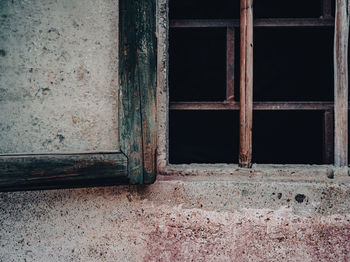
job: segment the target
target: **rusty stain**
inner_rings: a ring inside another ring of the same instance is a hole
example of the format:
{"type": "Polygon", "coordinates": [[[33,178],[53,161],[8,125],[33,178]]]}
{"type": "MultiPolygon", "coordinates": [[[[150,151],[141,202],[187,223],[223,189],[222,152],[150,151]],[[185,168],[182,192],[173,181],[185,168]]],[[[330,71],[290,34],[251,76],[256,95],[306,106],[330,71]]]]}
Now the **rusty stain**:
{"type": "Polygon", "coordinates": [[[77,124],[77,118],[76,117],[72,115],[72,121],[74,125],[77,124]]]}
{"type": "Polygon", "coordinates": [[[77,77],[78,81],[79,81],[83,80],[85,75],[83,66],[80,66],[77,72],[77,77]]]}

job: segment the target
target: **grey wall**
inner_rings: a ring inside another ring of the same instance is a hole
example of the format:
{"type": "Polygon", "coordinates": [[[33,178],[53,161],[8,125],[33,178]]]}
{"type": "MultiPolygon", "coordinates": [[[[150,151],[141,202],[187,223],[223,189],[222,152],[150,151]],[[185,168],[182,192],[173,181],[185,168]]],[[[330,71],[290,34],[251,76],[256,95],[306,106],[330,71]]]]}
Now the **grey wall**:
{"type": "MultiPolygon", "coordinates": [[[[340,179],[327,183],[310,183],[304,178],[289,183],[290,178],[275,179],[227,176],[195,177],[161,177],[154,185],[141,187],[115,187],[0,194],[0,262],[35,261],[43,262],[90,261],[269,261],[297,261],[306,262],[335,261],[350,261],[350,186],[340,179]]],[[[317,179],[311,175],[309,179],[317,179]]]]}
{"type": "MultiPolygon", "coordinates": [[[[262,171],[223,170],[221,175],[200,176],[190,168],[179,176],[158,176],[156,184],[149,186],[133,186],[9,193],[0,193],[0,262],[34,261],[45,262],[88,261],[301,261],[350,261],[350,185],[347,170],[343,170],[332,179],[328,179],[326,168],[290,170],[289,175],[279,173],[280,168],[262,171]]],[[[101,150],[118,149],[117,136],[117,2],[110,0],[24,0],[20,1],[0,0],[0,153],[17,152],[101,150]]],[[[160,39],[165,39],[163,29],[160,39]]],[[[165,46],[161,43],[160,47],[164,52],[165,46]]],[[[165,113],[165,105],[159,105],[165,113]]]]}
{"type": "Polygon", "coordinates": [[[117,117],[117,91],[118,19],[118,0],[0,0],[0,153],[47,152],[113,150],[118,150],[117,117]]]}

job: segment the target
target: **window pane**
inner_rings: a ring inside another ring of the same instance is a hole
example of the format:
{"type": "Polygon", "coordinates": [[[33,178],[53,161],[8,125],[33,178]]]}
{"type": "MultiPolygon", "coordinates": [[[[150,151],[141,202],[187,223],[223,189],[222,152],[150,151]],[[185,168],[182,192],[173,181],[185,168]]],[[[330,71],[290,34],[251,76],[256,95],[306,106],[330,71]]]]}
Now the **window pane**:
{"type": "Polygon", "coordinates": [[[261,101],[333,101],[333,28],[255,28],[254,35],[254,101],[261,101]]]}
{"type": "Polygon", "coordinates": [[[257,18],[316,18],[321,16],[322,12],[322,5],[321,0],[258,0],[254,2],[254,17],[257,18]]]}
{"type": "Polygon", "coordinates": [[[206,19],[239,18],[240,12],[240,0],[219,0],[215,1],[207,0],[170,0],[170,19],[206,19]]]}
{"type": "Polygon", "coordinates": [[[170,29],[170,35],[169,58],[169,76],[170,100],[175,101],[221,101],[225,99],[226,73],[226,29],[219,28],[203,29],[170,29]]]}
{"type": "Polygon", "coordinates": [[[322,164],[322,135],[322,112],[310,111],[254,111],[253,142],[253,162],[268,164],[322,164]]]}
{"type": "Polygon", "coordinates": [[[171,164],[198,163],[234,163],[238,161],[239,135],[239,111],[170,111],[170,123],[169,138],[170,142],[169,151],[171,164]]]}

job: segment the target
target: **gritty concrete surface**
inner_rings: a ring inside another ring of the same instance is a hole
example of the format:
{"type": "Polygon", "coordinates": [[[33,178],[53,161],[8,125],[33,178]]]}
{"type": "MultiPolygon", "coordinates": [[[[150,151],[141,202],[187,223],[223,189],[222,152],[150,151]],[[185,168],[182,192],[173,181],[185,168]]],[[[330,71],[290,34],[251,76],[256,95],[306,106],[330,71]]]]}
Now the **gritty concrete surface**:
{"type": "Polygon", "coordinates": [[[156,92],[157,98],[157,122],[158,126],[157,133],[158,137],[157,142],[157,168],[160,172],[164,171],[167,165],[168,153],[168,135],[169,131],[168,120],[169,115],[168,108],[169,99],[168,76],[169,71],[168,54],[169,35],[168,32],[169,27],[168,8],[168,0],[158,0],[157,18],[157,22],[158,26],[157,29],[158,43],[157,66],[157,88],[156,92]]]}
{"type": "MultiPolygon", "coordinates": [[[[68,261],[303,261],[350,261],[350,187],[348,170],[334,170],[327,167],[256,167],[248,171],[237,170],[231,166],[167,166],[167,0],[159,0],[158,34],[159,44],[157,97],[158,101],[159,145],[158,166],[160,171],[168,176],[159,175],[156,183],[149,186],[128,186],[82,189],[5,193],[0,193],[0,262],[25,261],[53,262],[68,261]]],[[[116,117],[117,47],[117,2],[112,0],[59,0],[14,1],[2,0],[0,12],[0,143],[1,153],[14,152],[110,150],[117,148],[116,117]]]]}
{"type": "Polygon", "coordinates": [[[46,262],[55,261],[350,261],[350,186],[339,181],[330,184],[322,183],[289,183],[281,181],[272,181],[267,185],[256,179],[241,181],[229,176],[222,179],[215,177],[206,178],[192,177],[165,177],[161,176],[154,185],[139,187],[114,187],[82,189],[8,193],[0,193],[0,261],[41,261],[46,262]]]}
{"type": "Polygon", "coordinates": [[[0,153],[60,152],[65,151],[75,152],[86,151],[118,150],[117,116],[118,48],[118,0],[25,0],[21,1],[1,0],[0,5],[0,153]]]}

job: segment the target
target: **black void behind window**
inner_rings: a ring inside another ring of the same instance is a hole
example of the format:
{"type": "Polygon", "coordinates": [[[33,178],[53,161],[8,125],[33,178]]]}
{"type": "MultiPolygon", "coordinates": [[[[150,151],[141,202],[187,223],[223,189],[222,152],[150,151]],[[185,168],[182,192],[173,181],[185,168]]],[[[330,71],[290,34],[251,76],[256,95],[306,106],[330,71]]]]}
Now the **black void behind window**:
{"type": "Polygon", "coordinates": [[[323,113],[318,111],[254,111],[253,140],[253,162],[263,164],[323,164],[322,144],[323,138],[322,127],[323,113]]]}
{"type": "Polygon", "coordinates": [[[235,18],[238,19],[240,15],[240,0],[218,0],[214,1],[210,0],[170,0],[170,11],[169,13],[170,19],[231,19],[235,18]]]}
{"type": "Polygon", "coordinates": [[[238,111],[171,111],[169,119],[169,135],[170,163],[175,164],[206,163],[237,163],[238,157],[239,129],[239,116],[238,111]]]}
{"type": "Polygon", "coordinates": [[[170,30],[169,65],[170,71],[169,75],[170,95],[170,101],[221,101],[225,99],[226,71],[226,30],[222,28],[174,28],[170,30]]]}
{"type": "MultiPolygon", "coordinates": [[[[333,114],[332,107],[327,105],[333,102],[333,23],[324,23],[333,19],[334,7],[329,0],[263,1],[256,0],[254,4],[254,18],[257,25],[254,29],[253,45],[254,49],[253,91],[254,97],[253,136],[253,162],[271,164],[321,164],[330,163],[333,157],[331,152],[333,131],[332,120],[333,114]],[[295,22],[293,26],[285,24],[291,22],[295,22]],[[325,8],[326,1],[331,8],[325,8]]],[[[169,163],[174,164],[205,163],[238,163],[239,142],[240,52],[240,5],[239,1],[211,1],[171,0],[170,4],[169,59],[169,95],[170,105],[169,128],[169,163]],[[229,88],[233,89],[233,97],[228,96],[229,88]],[[229,65],[233,65],[234,71],[229,74],[229,65]],[[234,53],[229,55],[229,46],[234,53]],[[229,78],[233,84],[229,84],[229,78]]]]}
{"type": "Polygon", "coordinates": [[[258,0],[254,2],[254,18],[319,18],[322,14],[322,0],[258,0]]]}
{"type": "Polygon", "coordinates": [[[333,28],[255,28],[254,33],[254,101],[329,101],[333,100],[333,45],[334,32],[333,28]]]}

